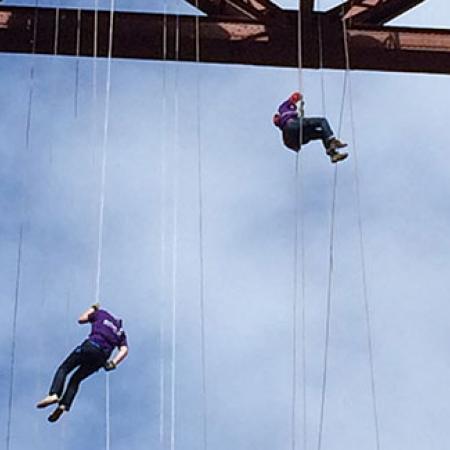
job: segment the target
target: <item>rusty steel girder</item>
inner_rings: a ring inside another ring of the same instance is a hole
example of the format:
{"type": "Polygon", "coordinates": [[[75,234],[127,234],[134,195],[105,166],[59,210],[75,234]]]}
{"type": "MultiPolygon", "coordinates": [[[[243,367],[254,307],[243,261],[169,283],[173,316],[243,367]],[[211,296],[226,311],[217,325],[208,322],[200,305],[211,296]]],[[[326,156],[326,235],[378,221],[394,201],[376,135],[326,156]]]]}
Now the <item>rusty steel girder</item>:
{"type": "Polygon", "coordinates": [[[113,17],[112,56],[116,58],[130,58],[154,60],[173,60],[212,63],[291,67],[298,67],[298,30],[301,29],[302,65],[306,68],[346,69],[344,37],[348,43],[351,69],[407,72],[450,73],[450,30],[440,30],[385,26],[383,22],[424,0],[354,0],[325,12],[315,12],[313,0],[302,2],[302,16],[295,11],[282,10],[267,0],[199,0],[199,8],[215,13],[203,17],[124,12],[114,12],[59,8],[41,8],[0,6],[0,52],[27,53],[67,56],[108,56],[110,21],[113,17]],[[346,16],[346,23],[346,37],[343,25],[346,16]],[[197,40],[200,44],[197,55],[197,40]],[[94,46],[94,35],[98,40],[94,46]]]}

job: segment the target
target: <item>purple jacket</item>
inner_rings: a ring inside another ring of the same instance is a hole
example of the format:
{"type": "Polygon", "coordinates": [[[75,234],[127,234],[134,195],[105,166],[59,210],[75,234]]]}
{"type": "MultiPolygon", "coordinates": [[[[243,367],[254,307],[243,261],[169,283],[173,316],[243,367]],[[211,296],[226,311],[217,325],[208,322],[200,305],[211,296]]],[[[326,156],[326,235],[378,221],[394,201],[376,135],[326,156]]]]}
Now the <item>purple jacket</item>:
{"type": "Polygon", "coordinates": [[[280,117],[280,118],[279,122],[277,126],[282,129],[283,129],[286,124],[288,120],[293,119],[299,118],[296,104],[292,102],[290,98],[289,99],[285,101],[279,106],[278,110],[280,117]]]}
{"type": "Polygon", "coordinates": [[[115,347],[128,346],[126,334],[122,327],[122,320],[116,318],[106,311],[100,309],[89,315],[88,319],[92,326],[91,332],[87,339],[101,346],[104,351],[110,353],[114,350],[115,347]]]}

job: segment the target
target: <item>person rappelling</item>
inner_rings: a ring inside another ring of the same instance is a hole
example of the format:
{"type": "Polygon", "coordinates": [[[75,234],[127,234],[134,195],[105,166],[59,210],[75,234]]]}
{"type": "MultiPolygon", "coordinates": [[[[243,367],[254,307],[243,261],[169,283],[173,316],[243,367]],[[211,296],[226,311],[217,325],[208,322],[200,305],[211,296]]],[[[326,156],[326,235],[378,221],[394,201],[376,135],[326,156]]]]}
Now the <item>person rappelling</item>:
{"type": "Polygon", "coordinates": [[[81,381],[85,379],[103,367],[107,372],[114,369],[128,356],[128,348],[127,337],[122,325],[122,320],[116,318],[106,310],[100,309],[98,302],[86,310],[78,319],[79,324],[91,323],[91,332],[86,340],[74,349],[58,368],[54,376],[48,395],[36,404],[37,408],[43,408],[58,403],[57,407],[47,419],[51,422],[57,421],[63,413],[69,411],[78,390],[81,381]],[[76,367],[77,369],[71,377],[65,391],[64,387],[66,378],[76,367]],[[117,354],[110,360],[111,355],[115,348],[119,348],[117,354]]]}
{"type": "Polygon", "coordinates": [[[320,117],[304,117],[304,104],[303,95],[298,92],[294,92],[290,97],[279,106],[278,111],[273,117],[273,122],[282,132],[283,142],[288,148],[297,152],[301,149],[301,144],[306,144],[312,140],[322,140],[323,145],[332,163],[336,163],[347,158],[348,154],[344,152],[340,153],[337,149],[343,148],[348,145],[336,138],[326,118],[320,117]],[[300,103],[299,110],[296,106],[300,103]]]}

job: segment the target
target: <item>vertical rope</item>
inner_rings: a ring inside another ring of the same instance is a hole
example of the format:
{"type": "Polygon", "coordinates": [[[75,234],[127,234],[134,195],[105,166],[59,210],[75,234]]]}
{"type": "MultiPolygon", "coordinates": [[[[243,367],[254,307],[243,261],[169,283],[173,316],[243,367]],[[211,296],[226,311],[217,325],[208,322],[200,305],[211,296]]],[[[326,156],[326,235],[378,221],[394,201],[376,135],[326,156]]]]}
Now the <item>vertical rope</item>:
{"type": "Polygon", "coordinates": [[[379,422],[378,413],[374,362],[373,349],[372,328],[370,316],[370,310],[367,283],[365,249],[364,245],[361,206],[360,184],[359,177],[358,154],[356,142],[356,134],[353,104],[352,86],[350,72],[351,69],[346,20],[343,18],[342,22],[343,28],[345,57],[346,63],[346,71],[349,75],[348,77],[350,104],[350,116],[352,139],[352,147],[354,150],[354,168],[355,192],[358,216],[358,223],[359,245],[362,273],[363,294],[365,318],[367,333],[367,345],[369,357],[370,376],[372,405],[375,434],[376,449],[380,450],[381,446],[380,439],[379,422]]]}
{"type": "Polygon", "coordinates": [[[97,260],[97,265],[95,291],[95,301],[99,300],[102,265],[103,241],[103,231],[104,213],[105,195],[106,173],[107,152],[108,142],[110,106],[111,76],[111,68],[113,44],[114,18],[114,0],[111,0],[110,7],[109,39],[108,50],[107,71],[105,91],[105,108],[103,130],[102,157],[101,170],[100,197],[98,213],[98,237],[97,260]]]}
{"type": "MultiPolygon", "coordinates": [[[[337,186],[337,179],[338,169],[336,164],[334,170],[331,219],[330,232],[329,261],[329,268],[327,292],[327,307],[326,314],[325,337],[325,343],[323,363],[322,385],[321,394],[321,400],[319,424],[318,439],[318,450],[321,450],[326,397],[327,381],[328,359],[330,329],[331,307],[331,298],[334,262],[334,237],[335,215],[336,192],[337,186]]],[[[345,73],[343,85],[339,119],[338,132],[338,137],[341,133],[343,122],[344,110],[347,87],[347,73],[345,73]]],[[[322,96],[325,93],[324,84],[322,84],[322,96]]],[[[322,41],[322,34],[320,32],[320,39],[318,40],[322,41]]],[[[321,42],[320,47],[324,48],[322,42],[321,42]]],[[[321,52],[321,58],[324,56],[321,52]]],[[[324,100],[322,105],[325,105],[324,100]]],[[[323,67],[323,61],[321,63],[323,67]]]]}
{"type": "Polygon", "coordinates": [[[297,404],[297,313],[298,291],[298,255],[299,251],[298,247],[299,223],[299,170],[299,156],[297,152],[295,160],[295,209],[294,244],[294,293],[292,305],[292,374],[291,387],[292,391],[291,410],[291,449],[296,450],[296,426],[297,404]]]}
{"type": "MultiPolygon", "coordinates": [[[[296,153],[295,164],[295,194],[294,198],[295,204],[294,212],[295,216],[294,221],[294,262],[293,285],[292,320],[292,373],[291,388],[292,392],[291,409],[291,450],[296,450],[297,445],[296,438],[297,408],[298,401],[297,384],[298,361],[297,360],[298,320],[299,282],[298,278],[299,252],[301,260],[301,282],[302,286],[301,291],[302,296],[301,300],[302,360],[302,369],[303,429],[303,444],[305,450],[307,441],[306,424],[307,409],[306,402],[306,331],[305,308],[305,271],[304,264],[305,260],[304,247],[303,191],[301,187],[302,172],[300,162],[300,150],[296,153]],[[299,234],[301,241],[301,250],[299,250],[299,234]],[[299,226],[302,228],[299,233],[299,226]]],[[[298,5],[297,25],[298,69],[298,85],[300,93],[303,95],[303,65],[302,42],[302,11],[301,0],[299,0],[298,5]]],[[[299,142],[301,147],[303,139],[303,108],[301,108],[300,115],[299,142]]]]}
{"type": "Polygon", "coordinates": [[[110,421],[110,376],[108,372],[106,373],[105,386],[105,426],[106,424],[105,433],[105,446],[106,450],[110,449],[111,436],[110,421]]]}
{"type": "MultiPolygon", "coordinates": [[[[69,324],[71,323],[70,316],[70,290],[68,290],[66,297],[65,323],[67,324],[67,328],[69,331],[69,324]]],[[[62,437],[63,446],[62,444],[63,449],[68,449],[67,434],[67,425],[68,427],[67,421],[63,421],[61,429],[62,437]]],[[[65,347],[69,349],[70,343],[70,333],[66,332],[65,335],[65,347]]],[[[42,315],[41,319],[41,323],[44,323],[44,314],[40,314],[42,315]]],[[[43,350],[42,352],[41,354],[43,354],[43,350]]]]}
{"type": "Polygon", "coordinates": [[[55,21],[54,28],[55,26],[54,39],[54,43],[53,54],[56,56],[58,54],[59,42],[59,26],[60,10],[58,6],[56,9],[55,17],[55,21]]]}
{"type": "Polygon", "coordinates": [[[78,104],[79,82],[79,76],[80,56],[81,34],[81,10],[79,7],[77,10],[77,17],[76,40],[76,55],[75,78],[74,101],[74,113],[75,119],[78,115],[78,104]]]}
{"type": "Polygon", "coordinates": [[[29,149],[30,139],[30,134],[32,114],[32,108],[34,91],[35,77],[35,57],[37,42],[38,20],[38,0],[36,0],[35,5],[33,24],[33,30],[32,53],[32,60],[30,69],[29,86],[28,106],[27,110],[26,131],[26,148],[29,149]]]}
{"type": "MultiPolygon", "coordinates": [[[[172,321],[171,325],[172,329],[171,369],[171,419],[170,446],[171,450],[175,450],[176,438],[175,432],[176,428],[176,377],[177,335],[176,331],[177,319],[177,284],[178,248],[178,174],[177,169],[178,165],[174,163],[175,169],[173,183],[173,229],[172,252],[172,321]]],[[[175,125],[174,135],[175,139],[174,148],[174,160],[176,163],[178,158],[179,136],[179,115],[178,92],[178,72],[176,72],[174,105],[175,125]]],[[[180,38],[179,25],[179,17],[177,13],[176,17],[175,38],[175,58],[178,63],[179,57],[180,38]]],[[[175,70],[178,71],[178,65],[175,70]]]]}
{"type": "Polygon", "coordinates": [[[336,192],[337,180],[337,164],[334,168],[333,188],[331,214],[330,230],[329,249],[329,269],[328,274],[327,297],[326,323],[325,330],[325,341],[323,361],[322,386],[321,389],[321,400],[319,424],[318,441],[317,449],[321,450],[322,446],[322,441],[324,417],[327,383],[328,356],[330,329],[331,307],[331,298],[334,262],[334,239],[335,217],[336,192]]]}
{"type": "Polygon", "coordinates": [[[160,250],[161,260],[161,278],[162,286],[160,298],[159,349],[159,385],[160,389],[159,404],[159,444],[160,450],[164,449],[165,425],[165,363],[164,340],[165,336],[164,313],[165,305],[164,298],[166,289],[166,211],[165,207],[166,195],[166,174],[167,170],[166,163],[167,144],[166,140],[167,132],[166,128],[167,126],[167,93],[166,72],[167,50],[167,0],[164,0],[163,28],[162,44],[163,56],[163,85],[162,118],[163,122],[162,131],[161,158],[160,172],[161,180],[161,194],[160,198],[161,218],[160,226],[161,228],[161,246],[160,250]]]}
{"type": "Polygon", "coordinates": [[[92,159],[93,164],[95,165],[97,158],[97,154],[96,147],[97,149],[98,131],[98,91],[97,84],[98,72],[97,68],[98,54],[98,39],[99,31],[98,33],[99,23],[99,0],[94,0],[94,12],[93,35],[93,42],[92,85],[92,109],[93,113],[91,133],[92,133],[93,146],[92,159]]]}
{"type": "Polygon", "coordinates": [[[16,341],[17,321],[20,289],[21,273],[22,244],[23,242],[23,225],[20,225],[19,238],[16,271],[16,278],[14,302],[14,307],[12,329],[11,351],[10,356],[10,382],[8,406],[7,432],[6,435],[6,450],[10,450],[11,436],[11,428],[13,407],[14,391],[15,362],[16,348],[16,341]]]}
{"type": "Polygon", "coordinates": [[[323,49],[323,37],[322,20],[322,16],[320,0],[316,0],[317,2],[317,8],[320,13],[318,17],[318,35],[319,57],[319,64],[321,87],[322,116],[326,117],[327,113],[326,106],[326,98],[325,79],[323,67],[324,50],[323,49]]]}
{"type": "Polygon", "coordinates": [[[93,64],[92,68],[93,72],[93,93],[94,103],[96,106],[97,94],[97,68],[98,46],[98,24],[99,10],[98,12],[99,4],[99,0],[94,0],[94,22],[93,27],[94,25],[93,36],[93,64]]]}
{"type": "MultiPolygon", "coordinates": [[[[111,79],[111,72],[113,45],[114,23],[114,9],[115,5],[114,0],[111,0],[110,4],[109,25],[108,55],[107,64],[107,71],[105,91],[105,106],[103,134],[101,173],[100,192],[100,196],[98,212],[98,236],[97,259],[97,264],[95,290],[95,296],[94,301],[98,301],[100,296],[100,289],[102,269],[103,243],[104,210],[105,200],[106,170],[109,125],[110,103],[111,79]]],[[[105,378],[106,399],[105,412],[106,431],[105,442],[106,450],[110,449],[110,417],[109,402],[110,404],[109,394],[110,386],[108,373],[105,378]]]]}
{"type": "MultiPolygon", "coordinates": [[[[197,110],[197,125],[196,129],[197,135],[197,144],[198,153],[197,157],[198,163],[198,209],[199,213],[198,218],[199,246],[199,268],[200,274],[199,286],[200,308],[201,342],[202,391],[203,417],[203,450],[207,450],[208,446],[208,407],[207,386],[206,353],[205,313],[205,290],[204,267],[204,241],[203,230],[204,226],[203,219],[203,176],[201,134],[201,124],[200,119],[201,115],[200,78],[200,17],[196,14],[195,21],[195,45],[197,69],[196,90],[197,102],[196,100],[197,110]]],[[[198,11],[199,6],[198,0],[196,0],[195,5],[198,11]]]]}

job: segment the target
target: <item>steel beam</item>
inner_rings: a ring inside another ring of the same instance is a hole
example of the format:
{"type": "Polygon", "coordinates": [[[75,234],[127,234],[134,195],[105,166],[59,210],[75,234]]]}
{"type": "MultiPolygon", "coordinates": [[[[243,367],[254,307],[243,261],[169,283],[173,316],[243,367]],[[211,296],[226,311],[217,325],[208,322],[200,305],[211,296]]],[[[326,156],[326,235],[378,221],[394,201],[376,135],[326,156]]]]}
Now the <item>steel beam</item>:
{"type": "Polygon", "coordinates": [[[336,7],[329,11],[329,14],[337,14],[341,15],[343,10],[345,19],[351,19],[351,23],[359,24],[382,25],[410,10],[420,4],[424,2],[424,0],[354,0],[351,2],[346,2],[336,7]]]}
{"type": "MultiPolygon", "coordinates": [[[[284,11],[283,26],[276,27],[272,24],[252,20],[202,17],[198,20],[200,54],[196,55],[196,44],[197,22],[195,17],[116,12],[114,16],[112,57],[157,60],[197,61],[197,55],[200,62],[215,63],[291,67],[297,67],[297,44],[298,16],[296,11],[284,11]],[[179,35],[179,47],[174,41],[179,35]],[[164,47],[163,36],[168,36],[164,47]]],[[[351,69],[407,72],[450,73],[450,30],[417,29],[401,27],[363,26],[359,24],[348,29],[351,69]]],[[[93,57],[94,53],[94,12],[88,10],[12,7],[0,7],[0,52],[93,57]]],[[[314,12],[303,19],[302,28],[302,43],[303,67],[341,69],[345,68],[344,45],[342,21],[330,20],[326,13],[314,12]],[[323,59],[319,59],[319,29],[322,30],[323,59]]],[[[108,12],[98,12],[98,44],[97,57],[107,57],[110,16],[108,12]]]]}
{"type": "Polygon", "coordinates": [[[262,21],[274,21],[283,11],[279,6],[268,0],[184,0],[193,6],[198,8],[198,10],[210,16],[217,16],[215,17],[226,16],[236,18],[243,18],[262,21]]]}

